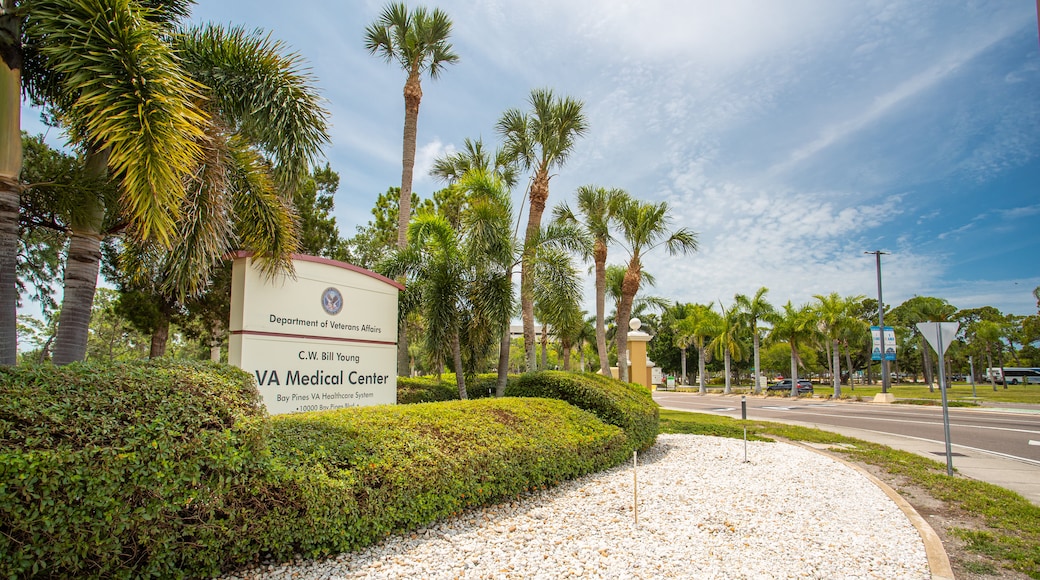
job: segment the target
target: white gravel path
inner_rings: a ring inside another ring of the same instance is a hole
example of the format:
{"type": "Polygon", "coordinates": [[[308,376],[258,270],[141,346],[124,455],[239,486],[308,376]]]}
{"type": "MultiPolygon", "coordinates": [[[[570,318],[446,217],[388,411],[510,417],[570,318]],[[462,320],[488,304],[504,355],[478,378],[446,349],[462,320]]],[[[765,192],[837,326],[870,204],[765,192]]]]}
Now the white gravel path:
{"type": "Polygon", "coordinates": [[[748,442],[748,463],[744,462],[744,441],[691,435],[660,435],[656,445],[638,458],[638,525],[633,518],[633,473],[631,464],[588,476],[512,503],[477,510],[411,534],[393,537],[366,550],[317,561],[303,560],[245,570],[227,578],[387,578],[753,578],[831,578],[930,579],[924,543],[905,515],[887,495],[859,472],[831,458],[800,447],[779,443],[748,442]]]}

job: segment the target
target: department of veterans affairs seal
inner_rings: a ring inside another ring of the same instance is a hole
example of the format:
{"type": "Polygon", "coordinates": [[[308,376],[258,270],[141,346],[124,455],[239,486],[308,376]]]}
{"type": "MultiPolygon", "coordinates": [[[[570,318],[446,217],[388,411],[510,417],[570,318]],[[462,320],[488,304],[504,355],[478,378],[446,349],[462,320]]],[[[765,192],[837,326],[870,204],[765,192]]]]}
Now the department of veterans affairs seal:
{"type": "Polygon", "coordinates": [[[329,287],[322,292],[321,299],[322,308],[330,315],[336,315],[342,310],[343,304],[343,297],[340,291],[334,287],[329,287]]]}

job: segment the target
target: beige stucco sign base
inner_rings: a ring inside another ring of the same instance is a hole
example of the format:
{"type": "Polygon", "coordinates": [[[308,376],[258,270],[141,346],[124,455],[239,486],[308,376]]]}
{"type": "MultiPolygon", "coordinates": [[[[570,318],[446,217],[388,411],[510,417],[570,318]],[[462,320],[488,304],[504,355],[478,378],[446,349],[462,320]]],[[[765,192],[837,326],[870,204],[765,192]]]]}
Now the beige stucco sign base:
{"type": "Polygon", "coordinates": [[[253,375],[269,414],[278,414],[324,410],[366,405],[395,404],[398,297],[401,284],[353,265],[313,256],[293,255],[294,277],[284,274],[269,277],[263,274],[250,253],[238,253],[233,261],[229,356],[229,362],[253,375]]]}

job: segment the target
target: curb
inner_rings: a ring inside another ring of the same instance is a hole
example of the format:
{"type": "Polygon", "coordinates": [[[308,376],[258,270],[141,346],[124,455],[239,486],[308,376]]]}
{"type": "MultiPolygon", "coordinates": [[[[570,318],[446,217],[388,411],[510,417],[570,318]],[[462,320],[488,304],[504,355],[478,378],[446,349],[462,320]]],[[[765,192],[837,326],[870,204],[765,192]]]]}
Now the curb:
{"type": "Polygon", "coordinates": [[[911,523],[917,530],[923,541],[932,580],[955,580],[950,561],[938,535],[922,516],[897,492],[890,486],[861,467],[846,460],[839,456],[797,441],[785,441],[785,443],[795,445],[829,457],[848,466],[862,474],[884,492],[903,512],[911,523]]]}

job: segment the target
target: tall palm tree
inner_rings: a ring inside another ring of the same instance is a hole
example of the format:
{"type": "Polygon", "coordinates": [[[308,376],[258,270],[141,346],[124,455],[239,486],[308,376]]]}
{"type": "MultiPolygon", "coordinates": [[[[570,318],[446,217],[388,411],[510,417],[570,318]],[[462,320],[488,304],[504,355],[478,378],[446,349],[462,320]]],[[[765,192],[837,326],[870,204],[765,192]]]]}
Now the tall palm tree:
{"type": "Polygon", "coordinates": [[[770,333],[770,338],[775,342],[787,342],[791,353],[791,376],[792,384],[791,397],[797,396],[798,372],[798,367],[801,363],[799,349],[808,344],[816,333],[816,320],[812,309],[808,304],[795,308],[789,300],[779,314],[770,333]]]}
{"type": "Polygon", "coordinates": [[[521,263],[521,307],[528,369],[536,368],[534,341],[534,261],[541,220],[549,193],[550,171],[563,166],[573,149],[576,139],[584,134],[587,129],[582,102],[569,97],[557,98],[550,89],[534,89],[528,99],[532,110],[528,114],[518,109],[510,109],[504,112],[495,129],[503,136],[506,155],[525,170],[533,171],[529,192],[529,209],[521,263]]]}
{"type": "MultiPolygon", "coordinates": [[[[999,323],[989,320],[982,320],[974,325],[974,342],[980,344],[986,356],[987,364],[987,368],[993,368],[992,359],[992,354],[995,344],[999,349],[1002,332],[999,323]]],[[[990,382],[994,391],[998,391],[993,373],[988,373],[990,382]]]]}
{"type": "Polygon", "coordinates": [[[607,357],[605,315],[606,271],[606,262],[609,242],[613,241],[610,232],[611,223],[617,210],[628,196],[625,191],[617,188],[609,189],[590,185],[580,186],[576,193],[576,206],[578,215],[565,203],[554,208],[554,220],[580,224],[593,240],[592,256],[595,270],[596,330],[597,349],[600,354],[600,372],[607,377],[611,375],[609,361],[607,357]]]}
{"type": "MultiPolygon", "coordinates": [[[[435,80],[447,65],[458,61],[458,56],[453,52],[449,38],[451,34],[452,22],[446,13],[438,9],[428,10],[421,5],[410,12],[404,3],[391,3],[386,5],[380,17],[365,29],[365,47],[371,54],[378,55],[389,63],[396,62],[408,73],[403,91],[405,106],[403,137],[402,174],[400,193],[398,232],[398,250],[406,248],[408,223],[411,215],[411,197],[417,135],[417,120],[422,97],[421,77],[425,73],[435,80]]],[[[407,340],[403,320],[399,331],[398,374],[408,374],[407,340]]]]}
{"type": "Polygon", "coordinates": [[[738,314],[734,308],[727,310],[720,302],[721,315],[718,320],[716,335],[709,344],[709,348],[713,349],[716,356],[720,355],[724,357],[725,380],[724,394],[731,394],[731,359],[743,360],[747,349],[741,338],[742,327],[739,322],[738,314]]]}
{"type": "Polygon", "coordinates": [[[754,394],[761,394],[761,388],[760,343],[761,334],[764,329],[758,326],[759,321],[772,323],[776,317],[775,308],[764,298],[769,289],[765,287],[760,287],[751,298],[743,294],[736,295],[735,299],[736,309],[740,314],[742,322],[751,333],[753,342],[754,373],[754,385],[753,390],[754,394]]]}
{"type": "Polygon", "coordinates": [[[642,271],[642,259],[644,255],[663,245],[671,255],[696,251],[697,247],[696,234],[687,228],[669,231],[671,220],[668,210],[667,202],[651,203],[631,199],[619,205],[617,217],[622,236],[622,244],[627,250],[629,257],[628,264],[622,286],[622,297],[617,316],[619,330],[616,337],[619,373],[619,377],[624,381],[628,381],[627,344],[627,333],[624,329],[627,324],[631,313],[632,301],[640,286],[642,271]]]}
{"type": "Polygon", "coordinates": [[[679,321],[678,326],[681,332],[692,337],[692,344],[696,347],[698,354],[698,381],[700,394],[706,394],[706,363],[710,361],[709,338],[713,337],[719,332],[720,320],[720,315],[713,310],[713,305],[695,304],[685,318],[679,321]]]}
{"type": "MultiPolygon", "coordinates": [[[[28,50],[23,78],[29,98],[52,111],[85,154],[86,167],[99,181],[115,175],[122,191],[123,218],[128,224],[127,232],[142,239],[152,238],[169,247],[177,227],[180,205],[185,196],[184,179],[199,161],[206,114],[195,105],[201,97],[198,86],[186,75],[166,39],[174,19],[187,14],[188,1],[161,2],[147,9],[142,3],[124,0],[42,0],[23,4],[25,20],[22,35],[8,38],[6,50],[28,50]]],[[[106,213],[99,195],[96,202],[80,208],[73,216],[65,270],[65,296],[54,347],[54,361],[60,364],[84,358],[90,313],[99,268],[101,227],[106,213]]],[[[13,114],[17,108],[6,104],[4,114],[13,114]]],[[[9,216],[0,215],[0,224],[5,224],[9,216]]],[[[0,202],[1,214],[9,204],[0,202]]],[[[16,19],[23,14],[7,14],[16,19]]],[[[3,191],[0,199],[12,193],[3,191]]]]}
{"type": "Polygon", "coordinates": [[[818,303],[815,310],[820,325],[826,337],[831,343],[831,351],[832,359],[831,363],[833,391],[833,398],[841,398],[841,382],[840,349],[842,339],[846,336],[853,323],[852,310],[855,304],[862,300],[864,296],[844,297],[833,291],[828,295],[814,295],[818,303]]]}

